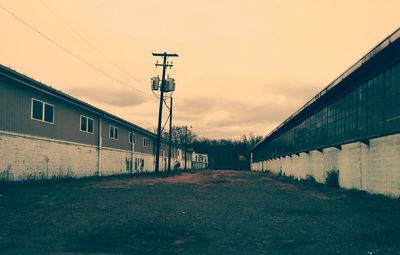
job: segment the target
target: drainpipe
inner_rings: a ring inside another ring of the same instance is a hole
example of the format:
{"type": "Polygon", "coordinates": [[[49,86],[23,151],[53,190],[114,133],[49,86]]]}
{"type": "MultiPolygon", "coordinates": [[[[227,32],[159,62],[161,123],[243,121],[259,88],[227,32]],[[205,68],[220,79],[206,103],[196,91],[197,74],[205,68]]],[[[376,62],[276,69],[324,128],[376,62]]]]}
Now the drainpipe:
{"type": "Polygon", "coordinates": [[[134,160],[135,144],[135,134],[133,130],[132,133],[132,137],[131,152],[131,175],[133,172],[134,160]]]}
{"type": "Polygon", "coordinates": [[[99,121],[99,132],[98,149],[98,176],[101,176],[102,160],[102,152],[101,154],[102,148],[102,119],[100,116],[99,121]]]}

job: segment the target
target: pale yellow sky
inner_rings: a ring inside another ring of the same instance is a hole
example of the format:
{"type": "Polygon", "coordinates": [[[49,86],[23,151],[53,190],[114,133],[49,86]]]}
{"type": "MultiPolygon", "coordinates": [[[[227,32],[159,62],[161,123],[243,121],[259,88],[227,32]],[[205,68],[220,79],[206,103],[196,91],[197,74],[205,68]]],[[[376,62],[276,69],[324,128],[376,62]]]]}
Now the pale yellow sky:
{"type": "Polygon", "coordinates": [[[181,56],[173,60],[176,66],[168,72],[177,81],[177,89],[174,95],[175,124],[192,125],[194,132],[203,137],[218,138],[236,138],[249,133],[265,135],[359,59],[400,25],[400,0],[253,0],[210,0],[194,1],[182,0],[156,1],[116,0],[112,1],[44,0],[31,1],[13,0],[0,0],[0,4],[52,39],[90,63],[122,81],[149,94],[147,95],[125,87],[89,67],[45,39],[0,8],[1,44],[0,51],[1,63],[27,75],[146,128],[154,128],[157,122],[158,102],[151,94],[149,83],[151,77],[161,73],[153,66],[157,59],[151,56],[152,51],[165,51],[177,53],[181,56]]]}

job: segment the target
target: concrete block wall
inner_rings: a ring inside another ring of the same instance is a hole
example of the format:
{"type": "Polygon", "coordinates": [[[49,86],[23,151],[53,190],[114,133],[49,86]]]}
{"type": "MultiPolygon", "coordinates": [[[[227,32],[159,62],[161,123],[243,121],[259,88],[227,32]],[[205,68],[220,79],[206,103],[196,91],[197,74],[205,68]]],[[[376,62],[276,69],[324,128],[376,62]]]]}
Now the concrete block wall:
{"type": "Polygon", "coordinates": [[[339,179],[339,183],[341,187],[351,189],[351,188],[362,189],[362,172],[364,167],[362,163],[368,159],[368,145],[359,142],[352,143],[343,145],[339,154],[338,161],[339,179]]]}
{"type": "MultiPolygon", "coordinates": [[[[254,162],[252,163],[251,164],[251,170],[254,171],[262,171],[262,163],[260,162],[254,162]]],[[[183,166],[182,163],[181,166],[183,166]]]]}
{"type": "Polygon", "coordinates": [[[305,179],[309,171],[310,167],[310,157],[308,153],[305,153],[303,152],[299,154],[299,159],[298,164],[299,170],[298,177],[301,179],[305,179]]]}
{"type": "MultiPolygon", "coordinates": [[[[122,174],[140,172],[135,169],[135,159],[144,159],[144,167],[142,171],[150,172],[154,171],[154,159],[153,155],[144,153],[139,153],[109,148],[104,147],[100,150],[95,146],[74,143],[44,138],[29,136],[7,132],[0,131],[0,180],[23,180],[56,178],[122,174]],[[132,162],[132,171],[130,168],[128,162],[132,162]]],[[[188,164],[189,169],[191,164],[188,164]]]]}
{"type": "Polygon", "coordinates": [[[107,148],[103,147],[101,151],[101,166],[100,175],[104,176],[108,175],[123,174],[130,173],[129,167],[127,165],[130,160],[132,160],[132,152],[107,148]]]}
{"type": "Polygon", "coordinates": [[[325,173],[331,170],[338,170],[338,155],[341,150],[335,147],[329,147],[323,149],[324,165],[324,173],[325,173]]]}
{"type": "Polygon", "coordinates": [[[310,151],[310,170],[308,171],[309,175],[313,176],[317,182],[324,183],[325,181],[325,169],[324,165],[325,165],[324,161],[325,157],[324,158],[323,153],[317,150],[312,150],[314,151],[310,151]]]}
{"type": "Polygon", "coordinates": [[[292,158],[290,156],[286,156],[281,159],[282,165],[282,174],[286,175],[287,176],[292,176],[292,158]]]}
{"type": "Polygon", "coordinates": [[[363,186],[363,190],[370,192],[384,194],[392,196],[400,196],[400,134],[397,134],[373,139],[369,140],[369,153],[366,162],[368,166],[362,171],[363,186]]]}
{"type": "Polygon", "coordinates": [[[294,177],[298,179],[299,179],[300,174],[301,170],[301,167],[299,165],[299,156],[297,154],[293,154],[292,156],[291,154],[291,162],[290,173],[289,175],[294,177]]]}
{"type": "MultiPolygon", "coordinates": [[[[315,150],[305,153],[295,154],[266,161],[264,168],[275,173],[282,173],[288,176],[293,176],[301,179],[309,175],[313,176],[317,182],[324,183],[328,171],[334,169],[339,170],[339,185],[344,188],[349,189],[357,189],[366,191],[370,193],[381,194],[396,197],[400,197],[400,134],[396,134],[383,137],[375,138],[369,140],[369,145],[361,142],[356,142],[342,145],[340,149],[333,147],[325,148],[321,151],[315,150]]],[[[252,164],[252,170],[261,171],[261,162],[252,164]]]]}
{"type": "Polygon", "coordinates": [[[273,161],[272,159],[270,160],[265,161],[264,165],[265,171],[269,171],[273,172],[273,161]]]}
{"type": "Polygon", "coordinates": [[[96,147],[79,144],[75,144],[46,139],[39,139],[28,136],[23,136],[15,134],[2,132],[0,135],[0,179],[17,180],[42,179],[51,178],[58,178],[71,176],[75,177],[96,175],[98,168],[98,151],[96,147]]]}
{"type": "Polygon", "coordinates": [[[155,163],[154,161],[155,159],[153,155],[144,153],[138,153],[134,155],[136,156],[135,157],[139,158],[144,160],[144,167],[143,171],[148,172],[154,172],[155,167],[155,163]]]}

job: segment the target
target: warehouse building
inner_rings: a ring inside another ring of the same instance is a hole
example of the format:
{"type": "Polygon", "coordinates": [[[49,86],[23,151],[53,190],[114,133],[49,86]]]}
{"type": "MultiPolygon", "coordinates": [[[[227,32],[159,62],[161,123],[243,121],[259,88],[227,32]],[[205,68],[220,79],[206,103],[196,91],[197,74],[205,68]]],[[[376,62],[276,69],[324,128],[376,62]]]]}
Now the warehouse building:
{"type": "MultiPolygon", "coordinates": [[[[154,171],[155,145],[156,135],[138,126],[34,80],[4,66],[0,65],[0,180],[19,180],[88,176],[154,171]]],[[[172,165],[179,161],[184,166],[184,148],[174,144],[172,152],[172,165]]],[[[163,140],[160,155],[160,169],[165,170],[168,153],[168,142],[163,140]]],[[[187,157],[187,167],[191,167],[191,150],[187,157]]]]}
{"type": "Polygon", "coordinates": [[[299,178],[305,178],[312,175],[318,182],[324,182],[329,170],[339,170],[339,183],[341,187],[394,196],[400,196],[400,39],[400,30],[397,30],[380,43],[359,61],[346,71],[286,120],[251,149],[251,168],[255,171],[269,171],[299,178]]]}
{"type": "Polygon", "coordinates": [[[192,155],[192,168],[194,169],[203,170],[208,169],[208,154],[194,152],[192,155]]]}

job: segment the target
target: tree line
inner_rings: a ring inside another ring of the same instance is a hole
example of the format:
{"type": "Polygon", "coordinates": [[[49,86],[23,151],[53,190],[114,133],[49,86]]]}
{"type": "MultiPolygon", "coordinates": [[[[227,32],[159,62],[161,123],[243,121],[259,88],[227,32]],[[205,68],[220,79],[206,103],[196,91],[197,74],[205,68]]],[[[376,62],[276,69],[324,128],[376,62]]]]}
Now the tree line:
{"type": "MultiPolygon", "coordinates": [[[[250,170],[250,156],[249,149],[262,139],[262,136],[253,135],[255,134],[244,135],[239,139],[219,139],[197,138],[196,134],[188,127],[184,126],[173,126],[172,131],[172,142],[178,144],[194,149],[198,153],[208,154],[209,162],[209,169],[238,170],[250,170]]],[[[162,137],[169,140],[169,132],[163,132],[162,137]]]]}
{"type": "Polygon", "coordinates": [[[208,154],[209,160],[209,169],[238,170],[250,170],[250,155],[249,151],[253,145],[254,145],[263,138],[260,136],[251,135],[244,135],[239,139],[209,139],[205,138],[201,139],[194,139],[194,140],[190,147],[194,149],[196,152],[208,154]]]}

